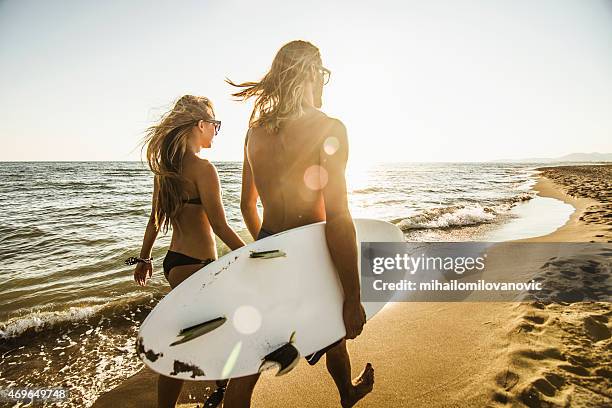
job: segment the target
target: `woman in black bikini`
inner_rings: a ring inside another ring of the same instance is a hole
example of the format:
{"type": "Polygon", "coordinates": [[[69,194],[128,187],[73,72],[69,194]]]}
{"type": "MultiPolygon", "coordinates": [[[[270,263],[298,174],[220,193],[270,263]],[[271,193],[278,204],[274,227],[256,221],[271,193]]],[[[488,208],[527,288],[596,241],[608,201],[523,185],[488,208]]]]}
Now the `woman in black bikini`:
{"type": "MultiPolygon", "coordinates": [[[[232,250],[242,247],[245,242],[228,226],[222,203],[219,179],[214,165],[197,155],[202,148],[210,148],[213,140],[220,128],[221,122],[214,119],[213,105],[207,98],[189,95],[185,95],[178,100],[172,110],[164,115],[158,124],[149,128],[144,142],[148,164],[154,175],[154,187],[151,216],[147,225],[140,256],[130,260],[137,263],[134,273],[134,280],[143,287],[152,275],[151,250],[159,231],[167,232],[172,226],[172,237],[169,249],[163,262],[164,274],[171,287],[175,287],[204,265],[216,259],[217,252],[214,233],[232,250]]],[[[158,384],[158,407],[174,407],[184,381],[159,375],[158,384]]],[[[219,387],[208,402],[208,406],[213,406],[222,399],[225,383],[218,383],[219,387]]]]}

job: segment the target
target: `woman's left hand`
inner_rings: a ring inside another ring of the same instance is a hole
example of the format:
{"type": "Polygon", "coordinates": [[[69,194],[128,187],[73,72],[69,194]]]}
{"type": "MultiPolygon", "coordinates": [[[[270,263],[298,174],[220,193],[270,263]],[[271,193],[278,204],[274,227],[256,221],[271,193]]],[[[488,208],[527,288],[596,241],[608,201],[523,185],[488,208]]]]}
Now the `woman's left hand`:
{"type": "Polygon", "coordinates": [[[148,280],[152,275],[152,263],[138,263],[135,268],[134,273],[134,278],[135,282],[142,286],[146,286],[148,280]]]}

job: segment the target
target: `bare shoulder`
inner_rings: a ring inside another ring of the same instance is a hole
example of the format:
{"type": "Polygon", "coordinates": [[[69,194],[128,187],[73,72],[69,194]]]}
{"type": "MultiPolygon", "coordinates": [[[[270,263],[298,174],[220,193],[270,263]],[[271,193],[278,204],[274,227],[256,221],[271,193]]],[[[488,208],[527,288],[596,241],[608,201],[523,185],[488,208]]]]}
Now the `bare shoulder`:
{"type": "Polygon", "coordinates": [[[346,128],[344,124],[341,120],[326,115],[322,118],[321,127],[320,127],[323,131],[321,135],[324,141],[329,141],[329,138],[334,138],[333,145],[338,141],[340,145],[344,145],[348,143],[347,136],[347,132],[346,128]]]}
{"type": "Polygon", "coordinates": [[[309,110],[305,116],[309,128],[313,129],[314,128],[319,135],[321,140],[322,141],[331,136],[340,137],[344,134],[346,134],[346,129],[343,123],[339,119],[329,116],[321,110],[313,108],[309,110]]]}
{"type": "Polygon", "coordinates": [[[343,122],[339,119],[331,117],[328,117],[328,123],[330,127],[331,132],[334,133],[334,136],[343,135],[345,138],[347,133],[346,127],[343,122]]]}
{"type": "Polygon", "coordinates": [[[197,157],[193,157],[184,161],[184,175],[189,179],[196,184],[198,184],[198,181],[213,181],[217,179],[217,171],[215,166],[209,160],[197,157]]]}
{"type": "Polygon", "coordinates": [[[266,132],[263,128],[259,127],[249,127],[246,133],[245,140],[245,145],[248,144],[249,140],[253,140],[257,139],[262,132],[266,132]]]}

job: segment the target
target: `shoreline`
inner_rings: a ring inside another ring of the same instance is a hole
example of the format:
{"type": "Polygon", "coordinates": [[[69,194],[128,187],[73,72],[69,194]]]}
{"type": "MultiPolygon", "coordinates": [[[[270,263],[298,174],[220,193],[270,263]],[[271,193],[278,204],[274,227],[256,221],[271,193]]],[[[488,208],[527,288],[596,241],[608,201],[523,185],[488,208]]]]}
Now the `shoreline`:
{"type": "MultiPolygon", "coordinates": [[[[353,376],[357,376],[367,362],[371,362],[376,370],[376,381],[373,392],[358,403],[358,407],[419,406],[442,407],[502,406],[509,403],[519,406],[565,406],[571,402],[599,404],[608,402],[611,373],[603,356],[610,355],[610,326],[606,317],[612,313],[609,304],[580,302],[568,305],[543,305],[536,302],[514,303],[467,303],[396,303],[387,305],[374,320],[369,321],[360,337],[347,343],[351,359],[353,376]]],[[[269,372],[263,374],[255,390],[252,403],[254,407],[319,406],[340,406],[336,389],[322,359],[317,365],[311,367],[301,362],[293,371],[277,379],[269,372]]],[[[576,197],[569,194],[563,186],[540,173],[533,188],[540,196],[558,199],[576,208],[566,223],[550,234],[518,240],[525,242],[611,242],[610,226],[585,221],[585,214],[603,203],[590,197],[576,197]]],[[[145,368],[117,387],[101,395],[93,407],[156,407],[156,374],[145,368]]],[[[203,402],[210,382],[186,382],[177,407],[194,408],[203,402]]]]}
{"type": "MultiPolygon", "coordinates": [[[[497,364],[506,368],[494,378],[492,399],[495,407],[508,404],[531,407],[548,406],[554,407],[575,406],[605,406],[612,403],[611,337],[612,329],[609,318],[612,314],[612,305],[609,301],[544,303],[536,301],[514,304],[507,322],[500,333],[507,345],[505,355],[497,364]]],[[[540,172],[536,183],[532,188],[539,196],[557,199],[573,206],[575,210],[565,224],[547,235],[518,240],[513,242],[561,242],[612,243],[612,229],[606,222],[612,212],[612,208],[604,202],[596,200],[598,183],[589,183],[591,191],[575,194],[581,188],[586,189],[586,183],[576,185],[560,183],[559,176],[578,168],[582,170],[588,166],[561,166],[557,168],[546,167],[536,169],[540,172]]],[[[563,286],[563,280],[577,280],[589,285],[595,278],[609,292],[611,247],[603,251],[594,251],[586,248],[570,257],[560,257],[550,266],[548,262],[539,268],[537,276],[549,276],[543,281],[552,288],[563,286]]],[[[606,166],[605,172],[610,172],[610,166],[606,166]]]]}
{"type": "Polygon", "coordinates": [[[574,211],[567,222],[556,230],[549,234],[541,236],[516,240],[516,242],[612,242],[612,228],[603,225],[592,223],[588,223],[583,220],[586,211],[594,207],[599,207],[602,203],[592,198],[584,197],[575,197],[567,193],[564,187],[544,175],[540,174],[536,182],[532,187],[532,190],[536,191],[539,196],[551,198],[559,200],[574,207],[574,211]]]}

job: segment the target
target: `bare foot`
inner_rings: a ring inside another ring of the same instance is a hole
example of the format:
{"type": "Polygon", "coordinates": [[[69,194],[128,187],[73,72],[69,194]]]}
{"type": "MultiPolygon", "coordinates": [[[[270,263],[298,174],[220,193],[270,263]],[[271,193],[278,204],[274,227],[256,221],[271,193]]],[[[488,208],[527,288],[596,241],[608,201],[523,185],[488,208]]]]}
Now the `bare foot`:
{"type": "Polygon", "coordinates": [[[374,370],[371,363],[367,363],[364,369],[361,373],[353,382],[353,386],[350,394],[347,398],[341,399],[341,404],[343,408],[348,408],[353,407],[356,403],[370,392],[372,391],[374,383],[374,370]]]}

